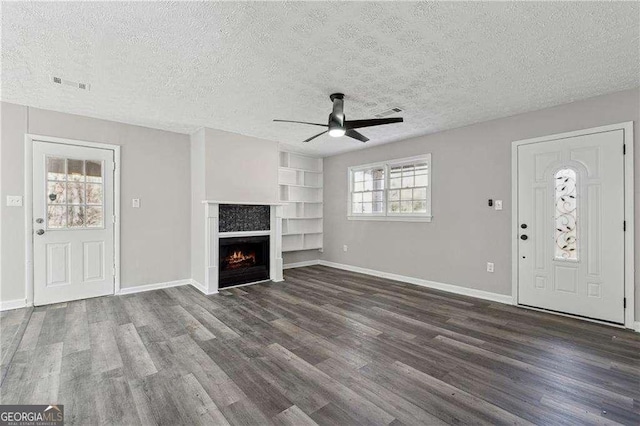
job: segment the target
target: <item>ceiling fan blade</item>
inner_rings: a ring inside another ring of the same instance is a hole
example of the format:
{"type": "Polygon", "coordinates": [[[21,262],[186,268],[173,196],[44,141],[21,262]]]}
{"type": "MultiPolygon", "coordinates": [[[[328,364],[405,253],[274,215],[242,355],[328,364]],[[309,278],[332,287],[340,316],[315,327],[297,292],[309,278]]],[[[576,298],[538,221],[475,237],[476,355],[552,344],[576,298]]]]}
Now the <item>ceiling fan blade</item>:
{"type": "Polygon", "coordinates": [[[324,127],[328,127],[328,125],[324,124],[315,123],[298,121],[284,120],[275,119],[272,121],[277,122],[283,122],[292,123],[305,124],[319,126],[324,127]]]}
{"type": "Polygon", "coordinates": [[[345,135],[360,141],[364,143],[365,142],[366,142],[370,140],[365,136],[355,130],[351,129],[346,131],[345,135]]]}
{"type": "Polygon", "coordinates": [[[346,129],[354,129],[359,128],[376,126],[389,124],[403,122],[403,117],[393,117],[391,118],[370,119],[358,120],[346,120],[344,124],[346,129]]]}
{"type": "Polygon", "coordinates": [[[323,132],[322,132],[311,137],[303,141],[303,143],[309,142],[314,139],[328,132],[328,130],[323,132]]]}

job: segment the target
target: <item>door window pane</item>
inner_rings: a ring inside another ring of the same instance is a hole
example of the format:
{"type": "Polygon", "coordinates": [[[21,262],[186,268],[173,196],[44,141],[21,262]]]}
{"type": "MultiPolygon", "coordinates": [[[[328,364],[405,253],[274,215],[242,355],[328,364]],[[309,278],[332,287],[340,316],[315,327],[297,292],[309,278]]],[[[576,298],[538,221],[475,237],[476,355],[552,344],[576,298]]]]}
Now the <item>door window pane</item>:
{"type": "Polygon", "coordinates": [[[47,222],[48,228],[54,229],[59,228],[65,228],[67,223],[66,216],[66,206],[55,206],[49,205],[47,211],[47,222]]]}
{"type": "Polygon", "coordinates": [[[57,158],[53,158],[49,157],[47,160],[47,180],[66,180],[66,163],[65,159],[57,158]]]}
{"type": "Polygon", "coordinates": [[[559,260],[577,260],[577,187],[576,189],[577,178],[575,170],[571,169],[561,169],[554,175],[555,181],[555,258],[559,260]]]}
{"type": "Polygon", "coordinates": [[[67,170],[68,181],[84,181],[84,160],[67,159],[67,164],[68,172],[67,170]]]}
{"type": "Polygon", "coordinates": [[[85,164],[86,170],[86,182],[102,183],[102,163],[97,161],[93,161],[87,160],[85,164]]]}
{"type": "Polygon", "coordinates": [[[86,193],[85,191],[86,198],[86,203],[89,204],[98,204],[98,205],[102,204],[102,184],[92,184],[86,183],[86,193]]]}
{"type": "Polygon", "coordinates": [[[83,227],[85,224],[85,206],[68,206],[68,219],[67,226],[68,228],[83,227]]]}
{"type": "Polygon", "coordinates": [[[62,204],[66,203],[66,184],[63,182],[53,182],[49,181],[47,185],[47,190],[48,188],[47,194],[49,204],[62,204]]]}
{"type": "Polygon", "coordinates": [[[67,194],[68,204],[83,204],[85,199],[85,184],[77,182],[67,182],[67,194]]]}
{"type": "Polygon", "coordinates": [[[102,161],[70,159],[48,157],[46,162],[47,166],[46,200],[47,206],[47,228],[53,229],[91,227],[95,228],[104,226],[103,209],[103,165],[102,161]]]}
{"type": "Polygon", "coordinates": [[[86,211],[86,227],[102,227],[103,225],[102,219],[103,221],[102,207],[92,206],[87,206],[86,211]]]}

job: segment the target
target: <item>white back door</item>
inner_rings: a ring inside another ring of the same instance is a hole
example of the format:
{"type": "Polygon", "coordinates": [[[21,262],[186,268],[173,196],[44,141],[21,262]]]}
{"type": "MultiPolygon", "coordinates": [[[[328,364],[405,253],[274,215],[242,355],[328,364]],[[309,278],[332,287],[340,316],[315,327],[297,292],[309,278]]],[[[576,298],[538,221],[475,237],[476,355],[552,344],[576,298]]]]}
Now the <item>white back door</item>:
{"type": "Polygon", "coordinates": [[[33,157],[34,300],[35,306],[106,295],[114,293],[114,150],[34,141],[33,157]]]}
{"type": "Polygon", "coordinates": [[[519,230],[518,251],[518,303],[525,305],[617,323],[624,324],[624,183],[623,129],[518,146],[518,220],[519,230]]]}

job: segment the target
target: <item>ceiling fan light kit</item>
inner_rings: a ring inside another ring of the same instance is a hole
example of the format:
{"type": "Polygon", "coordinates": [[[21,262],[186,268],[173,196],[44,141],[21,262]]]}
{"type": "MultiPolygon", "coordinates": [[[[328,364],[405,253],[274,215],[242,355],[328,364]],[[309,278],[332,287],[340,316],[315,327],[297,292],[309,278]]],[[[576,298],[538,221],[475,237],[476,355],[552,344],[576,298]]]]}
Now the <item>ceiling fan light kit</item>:
{"type": "Polygon", "coordinates": [[[345,119],[344,110],[344,94],[340,93],[335,93],[330,95],[330,99],[333,104],[333,109],[328,119],[328,124],[306,122],[286,120],[273,120],[276,122],[285,122],[303,124],[326,127],[326,130],[303,141],[305,143],[310,141],[326,133],[333,137],[347,136],[365,143],[369,139],[354,129],[403,122],[403,118],[401,117],[354,120],[349,121],[345,119]]]}

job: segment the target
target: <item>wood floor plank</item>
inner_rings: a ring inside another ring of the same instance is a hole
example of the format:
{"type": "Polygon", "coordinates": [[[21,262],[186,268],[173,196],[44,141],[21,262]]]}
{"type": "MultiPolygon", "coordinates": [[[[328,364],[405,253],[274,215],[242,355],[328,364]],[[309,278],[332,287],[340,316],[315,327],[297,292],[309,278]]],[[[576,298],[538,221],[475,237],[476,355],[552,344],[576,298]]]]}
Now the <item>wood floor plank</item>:
{"type": "Polygon", "coordinates": [[[294,405],[276,415],[274,419],[274,423],[284,426],[313,426],[318,424],[314,420],[303,412],[300,408],[294,405]]]}
{"type": "Polygon", "coordinates": [[[139,378],[158,372],[146,348],[143,344],[133,324],[129,323],[124,325],[118,326],[115,333],[117,343],[124,367],[125,372],[128,378],[139,378]]]}
{"type": "Polygon", "coordinates": [[[323,266],[286,270],[284,283],[265,282],[206,296],[189,286],[57,304],[22,312],[0,313],[0,332],[17,333],[20,318],[28,317],[17,337],[0,335],[1,355],[13,351],[0,391],[2,404],[64,403],[67,424],[185,425],[200,424],[245,425],[301,425],[530,424],[640,424],[640,334],[600,325],[323,266]]]}

